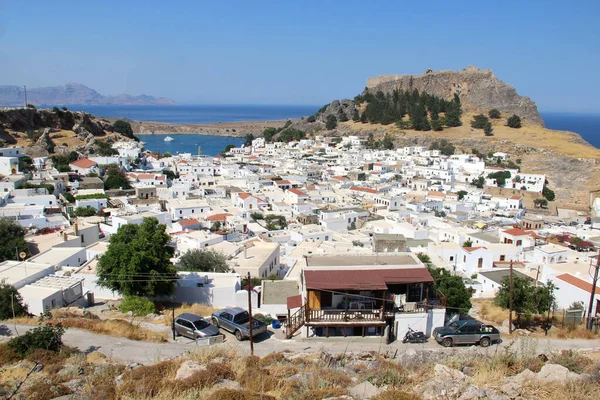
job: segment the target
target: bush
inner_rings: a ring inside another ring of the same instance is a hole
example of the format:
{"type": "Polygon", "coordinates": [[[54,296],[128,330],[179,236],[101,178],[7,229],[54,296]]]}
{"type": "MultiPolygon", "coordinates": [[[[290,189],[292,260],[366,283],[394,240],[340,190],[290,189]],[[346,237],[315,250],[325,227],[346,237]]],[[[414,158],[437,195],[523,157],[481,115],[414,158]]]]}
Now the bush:
{"type": "Polygon", "coordinates": [[[21,296],[14,286],[7,283],[4,280],[0,282],[0,320],[5,320],[13,318],[13,307],[15,317],[26,315],[28,311],[27,306],[23,304],[23,301],[21,296]]]}
{"type": "Polygon", "coordinates": [[[495,109],[491,109],[488,114],[490,119],[497,119],[501,118],[501,114],[499,110],[495,109]]]}
{"type": "Polygon", "coordinates": [[[316,120],[315,116],[310,116],[307,118],[307,122],[312,123],[316,121],[316,120]]]}
{"type": "Polygon", "coordinates": [[[259,212],[254,212],[250,215],[252,219],[256,221],[259,220],[263,220],[264,218],[263,214],[259,212]]]}
{"type": "Polygon", "coordinates": [[[117,132],[122,134],[128,137],[133,137],[133,131],[131,126],[128,122],[121,120],[117,120],[113,125],[113,129],[117,132]]]}
{"type": "Polygon", "coordinates": [[[477,129],[484,129],[489,120],[485,115],[481,114],[475,116],[473,120],[471,122],[471,127],[477,129]]]}
{"type": "Polygon", "coordinates": [[[23,358],[37,349],[53,351],[58,351],[63,347],[62,338],[65,332],[65,329],[61,323],[54,324],[46,323],[35,328],[18,337],[11,339],[8,343],[8,347],[18,354],[23,358]]]}
{"type": "Polygon", "coordinates": [[[522,125],[520,117],[517,115],[515,114],[508,118],[507,122],[507,126],[516,129],[521,128],[522,125]]]}
{"type": "Polygon", "coordinates": [[[258,313],[253,315],[253,318],[262,322],[268,325],[274,320],[269,314],[265,315],[258,313]]]}
{"type": "Polygon", "coordinates": [[[336,128],[337,126],[337,120],[336,116],[332,115],[328,115],[326,121],[326,129],[328,130],[332,130],[336,128]]]}
{"type": "Polygon", "coordinates": [[[149,314],[155,314],[156,310],[154,303],[147,298],[143,297],[133,296],[129,296],[124,299],[121,303],[119,307],[119,311],[123,313],[133,312],[134,315],[139,316],[145,316],[149,314]]]}
{"type": "Polygon", "coordinates": [[[73,211],[73,215],[77,217],[88,217],[96,215],[97,211],[97,210],[91,207],[78,207],[73,211]]]}

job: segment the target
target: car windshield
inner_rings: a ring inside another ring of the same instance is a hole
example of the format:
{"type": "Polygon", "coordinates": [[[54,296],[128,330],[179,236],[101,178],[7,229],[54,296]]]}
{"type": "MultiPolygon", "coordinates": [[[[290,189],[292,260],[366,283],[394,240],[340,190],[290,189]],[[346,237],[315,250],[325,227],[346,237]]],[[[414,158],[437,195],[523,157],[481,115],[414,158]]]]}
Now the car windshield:
{"type": "Polygon", "coordinates": [[[199,330],[208,327],[209,323],[205,320],[204,319],[200,319],[193,322],[193,324],[195,327],[195,328],[199,330]]]}
{"type": "Polygon", "coordinates": [[[244,312],[238,314],[234,316],[234,322],[239,324],[243,324],[248,322],[249,321],[249,317],[248,312],[244,311],[244,312]]]}

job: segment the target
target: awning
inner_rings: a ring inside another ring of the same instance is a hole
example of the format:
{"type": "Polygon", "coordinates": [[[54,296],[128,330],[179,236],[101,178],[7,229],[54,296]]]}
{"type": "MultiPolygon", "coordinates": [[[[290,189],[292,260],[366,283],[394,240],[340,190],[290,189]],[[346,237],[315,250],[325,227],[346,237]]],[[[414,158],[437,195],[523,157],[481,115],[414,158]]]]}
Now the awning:
{"type": "Polygon", "coordinates": [[[434,281],[428,270],[422,266],[417,268],[372,269],[324,270],[320,271],[308,270],[304,270],[304,277],[307,289],[322,290],[386,290],[388,284],[427,283],[434,281]]]}
{"type": "Polygon", "coordinates": [[[302,296],[300,295],[293,295],[295,296],[291,296],[287,297],[287,308],[289,309],[293,309],[298,308],[302,306],[302,296]]]}

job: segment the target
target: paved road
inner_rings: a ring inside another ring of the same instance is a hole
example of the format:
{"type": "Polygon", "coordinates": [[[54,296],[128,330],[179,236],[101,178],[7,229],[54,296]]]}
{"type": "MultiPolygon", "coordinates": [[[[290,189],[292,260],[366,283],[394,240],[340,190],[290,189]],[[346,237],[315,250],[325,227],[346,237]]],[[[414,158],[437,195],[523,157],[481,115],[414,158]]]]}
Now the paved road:
{"type": "MultiPolygon", "coordinates": [[[[84,352],[99,351],[108,357],[121,362],[136,362],[147,365],[166,359],[176,357],[190,351],[195,351],[200,348],[196,346],[194,341],[179,337],[176,342],[162,343],[156,343],[132,340],[111,336],[95,334],[88,331],[69,328],[63,338],[63,342],[84,352]]],[[[277,338],[274,334],[269,337],[264,335],[255,344],[255,354],[262,356],[272,352],[278,352],[286,350],[297,352],[317,352],[323,350],[334,353],[369,351],[396,353],[400,355],[401,353],[426,350],[449,351],[464,351],[471,350],[471,346],[466,346],[449,349],[445,349],[431,339],[426,344],[403,344],[398,341],[386,346],[384,338],[361,338],[297,339],[288,340],[277,338]]],[[[569,349],[592,350],[600,350],[600,340],[571,339],[567,340],[555,339],[533,339],[526,345],[529,349],[534,342],[538,353],[564,350],[569,349]]],[[[242,354],[249,353],[249,341],[238,342],[231,334],[227,333],[225,344],[217,346],[236,346],[242,354]]],[[[14,324],[0,324],[0,335],[5,336],[5,341],[10,336],[16,336],[14,324]]],[[[487,348],[477,348],[483,354],[490,354],[503,347],[510,345],[509,340],[487,348]]],[[[16,331],[21,334],[35,326],[28,325],[16,325],[16,331]]],[[[512,345],[518,350],[519,343],[512,345]]]]}

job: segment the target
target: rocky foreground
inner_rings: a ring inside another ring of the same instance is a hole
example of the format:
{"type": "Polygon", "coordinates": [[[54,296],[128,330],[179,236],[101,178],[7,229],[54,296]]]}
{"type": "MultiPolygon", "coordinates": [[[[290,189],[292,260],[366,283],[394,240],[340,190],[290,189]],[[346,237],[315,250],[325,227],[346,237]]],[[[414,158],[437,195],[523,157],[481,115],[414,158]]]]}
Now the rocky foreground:
{"type": "Polygon", "coordinates": [[[324,351],[317,353],[273,353],[264,357],[242,356],[232,347],[221,345],[208,348],[194,348],[185,356],[151,365],[117,363],[92,349],[85,353],[66,348],[57,353],[39,350],[20,360],[4,348],[0,346],[0,395],[17,399],[48,399],[64,396],[60,399],[149,399],[200,398],[212,400],[239,399],[344,399],[348,400],[369,399],[382,400],[401,399],[465,399],[598,399],[600,395],[600,364],[597,360],[597,353],[571,352],[544,354],[537,353],[533,342],[520,342],[512,348],[491,350],[486,356],[475,350],[410,350],[402,354],[385,354],[373,352],[346,353],[334,356],[324,351]]]}

